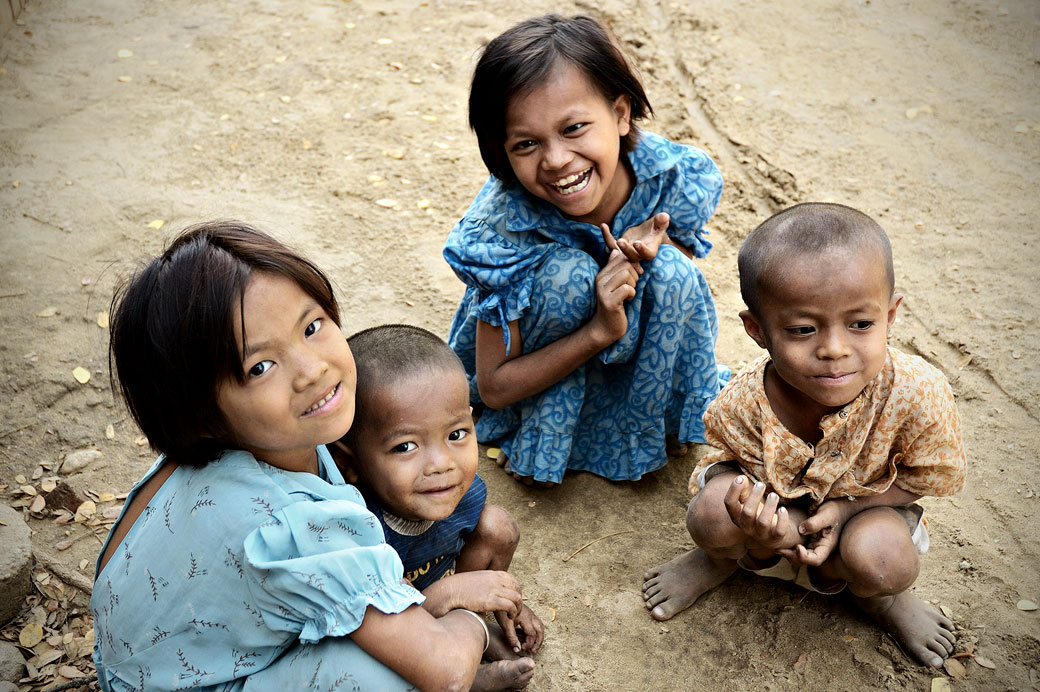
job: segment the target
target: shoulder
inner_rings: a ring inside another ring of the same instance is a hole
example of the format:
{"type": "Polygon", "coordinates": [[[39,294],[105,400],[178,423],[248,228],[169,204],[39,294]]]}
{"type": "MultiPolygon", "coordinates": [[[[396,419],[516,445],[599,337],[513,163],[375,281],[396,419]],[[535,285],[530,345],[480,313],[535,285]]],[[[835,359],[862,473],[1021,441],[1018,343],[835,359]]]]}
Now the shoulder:
{"type": "MultiPolygon", "coordinates": [[[[724,418],[730,420],[758,416],[758,404],[764,396],[764,385],[763,381],[765,368],[770,361],[768,354],[762,354],[732,376],[709,407],[709,412],[714,419],[724,418]]],[[[708,413],[705,418],[707,424],[708,413]]]]}
{"type": "Polygon", "coordinates": [[[702,150],[693,146],[676,143],[652,132],[642,131],[636,148],[629,156],[638,179],[644,180],[668,173],[675,175],[718,176],[721,182],[721,176],[713,160],[702,150]]]}
{"type": "Polygon", "coordinates": [[[952,388],[943,372],[919,356],[907,354],[890,347],[888,357],[891,368],[891,395],[899,399],[927,404],[940,404],[948,402],[952,405],[953,397],[952,388]]]}

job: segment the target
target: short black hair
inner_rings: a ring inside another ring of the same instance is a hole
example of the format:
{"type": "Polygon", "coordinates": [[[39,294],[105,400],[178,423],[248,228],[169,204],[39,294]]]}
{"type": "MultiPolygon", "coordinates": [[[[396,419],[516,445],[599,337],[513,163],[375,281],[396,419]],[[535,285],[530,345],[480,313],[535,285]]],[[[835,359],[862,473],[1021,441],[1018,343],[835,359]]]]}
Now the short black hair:
{"type": "Polygon", "coordinates": [[[481,156],[490,173],[506,183],[515,182],[515,176],[505,151],[505,125],[506,111],[511,100],[525,95],[546,82],[559,62],[564,59],[579,69],[610,103],[625,94],[631,99],[630,130],[621,140],[621,152],[631,152],[638,142],[639,131],[634,121],[647,117],[653,112],[642,85],[629,61],[601,24],[591,17],[582,15],[565,18],[556,13],[521,21],[488,43],[478,60],[471,84],[469,100],[469,123],[477,138],[481,156]]]}
{"type": "MultiPolygon", "coordinates": [[[[114,390],[116,381],[131,414],[155,450],[179,464],[201,467],[235,444],[230,440],[227,422],[217,403],[217,388],[230,379],[245,380],[241,356],[245,345],[235,338],[235,310],[241,315],[245,289],[254,272],[283,276],[296,282],[339,326],[339,311],[330,281],[320,269],[275,238],[244,223],[233,221],[213,221],[190,227],[176,237],[159,257],[153,259],[117,288],[111,307],[109,361],[114,390]]],[[[243,323],[241,338],[246,339],[243,323]]]]}
{"type": "Polygon", "coordinates": [[[351,433],[359,429],[359,424],[367,414],[369,398],[375,390],[395,383],[399,378],[413,374],[419,371],[440,369],[457,370],[465,377],[465,369],[460,359],[444,340],[432,332],[417,326],[402,324],[388,324],[365,329],[350,336],[347,340],[355,361],[356,370],[355,419],[353,425],[344,438],[349,443],[352,439],[351,433]]]}
{"type": "Polygon", "coordinates": [[[801,203],[776,213],[752,231],[741,246],[738,256],[738,267],[741,295],[750,312],[762,319],[760,295],[766,282],[789,271],[789,267],[796,264],[797,257],[815,254],[831,248],[870,249],[878,252],[883,263],[890,294],[894,289],[894,273],[891,245],[883,228],[867,214],[842,204],[830,203],[801,203]]]}

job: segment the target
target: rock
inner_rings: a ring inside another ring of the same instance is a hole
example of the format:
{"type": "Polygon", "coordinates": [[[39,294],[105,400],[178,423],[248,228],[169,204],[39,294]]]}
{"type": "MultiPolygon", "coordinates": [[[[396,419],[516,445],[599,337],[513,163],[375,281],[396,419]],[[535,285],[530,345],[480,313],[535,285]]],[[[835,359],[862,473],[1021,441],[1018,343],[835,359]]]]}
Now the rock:
{"type": "Polygon", "coordinates": [[[0,544],[0,625],[7,623],[18,615],[31,588],[30,570],[32,554],[31,550],[30,529],[19,512],[5,504],[0,504],[0,544]]]}
{"type": "Polygon", "coordinates": [[[19,688],[15,683],[7,681],[0,681],[0,692],[19,692],[19,688]]]}
{"type": "Polygon", "coordinates": [[[68,453],[65,457],[60,469],[61,473],[66,475],[74,473],[81,470],[99,458],[103,456],[103,452],[95,449],[82,449],[68,453]]]}
{"type": "Polygon", "coordinates": [[[0,692],[5,692],[5,683],[9,683],[13,686],[10,689],[17,691],[17,685],[14,684],[26,674],[25,660],[18,647],[12,643],[4,641],[0,641],[0,692]]]}

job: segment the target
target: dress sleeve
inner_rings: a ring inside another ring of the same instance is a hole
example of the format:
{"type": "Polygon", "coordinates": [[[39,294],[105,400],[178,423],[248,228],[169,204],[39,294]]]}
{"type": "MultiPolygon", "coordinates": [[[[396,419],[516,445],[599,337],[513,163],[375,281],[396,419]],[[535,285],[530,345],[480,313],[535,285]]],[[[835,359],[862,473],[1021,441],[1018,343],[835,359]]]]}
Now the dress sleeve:
{"type": "Polygon", "coordinates": [[[444,257],[458,277],[468,286],[477,289],[478,301],[475,312],[478,319],[493,325],[503,327],[511,321],[518,319],[529,305],[531,292],[533,269],[541,263],[551,248],[550,243],[523,243],[518,239],[514,240],[498,232],[486,221],[464,216],[453,229],[444,247],[444,257]]]}
{"type": "Polygon", "coordinates": [[[705,226],[714,213],[720,199],[723,187],[722,175],[715,163],[706,153],[693,147],[685,147],[686,151],[677,164],[671,171],[671,183],[666,186],[660,210],[668,212],[671,217],[669,236],[691,250],[696,257],[705,257],[713,246],[706,237],[707,233],[705,226]]]}
{"type": "Polygon", "coordinates": [[[366,610],[370,605],[385,613],[397,613],[424,601],[422,594],[403,581],[403,567],[397,553],[386,544],[375,517],[361,504],[341,499],[315,501],[307,499],[271,512],[267,520],[247,536],[244,542],[245,570],[251,594],[267,625],[273,630],[297,633],[301,641],[311,643],[328,636],[348,635],[360,626],[366,610]]]}

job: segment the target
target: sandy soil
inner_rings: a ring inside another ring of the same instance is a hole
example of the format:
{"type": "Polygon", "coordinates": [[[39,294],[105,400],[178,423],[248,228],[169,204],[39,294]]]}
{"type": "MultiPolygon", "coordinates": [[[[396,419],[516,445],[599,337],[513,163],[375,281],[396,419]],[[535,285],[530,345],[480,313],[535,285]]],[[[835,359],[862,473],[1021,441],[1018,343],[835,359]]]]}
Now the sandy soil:
{"type": "MultiPolygon", "coordinates": [[[[418,2],[410,0],[189,1],[32,1],[0,46],[0,484],[5,502],[26,505],[19,475],[36,488],[57,474],[81,496],[125,493],[153,459],[108,386],[107,333],[97,324],[117,280],[189,222],[236,216],[271,230],[313,256],[338,282],[348,332],[386,321],[410,321],[444,334],[462,288],[440,257],[440,244],[486,176],[463,110],[474,56],[481,44],[522,17],[547,11],[592,12],[611,25],[641,69],[658,117],[647,128],[709,150],[723,170],[728,185],[711,228],[717,247],[701,264],[715,292],[721,320],[720,359],[737,367],[757,353],[740,328],[735,254],[743,237],[769,213],[795,201],[843,201],[876,215],[894,240],[898,289],[906,295],[892,341],[936,364],[948,375],[959,398],[969,458],[969,486],[956,498],[926,500],[933,540],[915,590],[953,616],[962,640],[991,670],[968,655],[953,690],[1037,689],[1040,681],[1040,613],[1015,607],[1020,600],[1040,601],[1036,470],[1040,405],[1037,196],[1040,155],[1039,5],[1031,1],[816,2],[810,14],[798,0],[669,2],[418,2]],[[103,454],[76,474],[55,473],[65,454],[87,448],[103,454]],[[73,378],[78,365],[92,374],[86,385],[73,378]]],[[[683,525],[686,479],[701,449],[637,483],[612,483],[578,474],[550,492],[524,488],[482,458],[491,498],[517,515],[524,534],[514,567],[548,632],[531,690],[929,689],[934,673],[914,664],[842,599],[806,595],[785,584],[738,575],[666,625],[650,620],[639,596],[642,572],[690,547],[683,525]]],[[[37,556],[70,583],[87,584],[99,543],[84,522],[56,526],[48,507],[30,519],[37,556]],[[65,551],[58,542],[81,536],[65,551]]],[[[102,501],[95,522],[116,502],[102,501]]]]}

